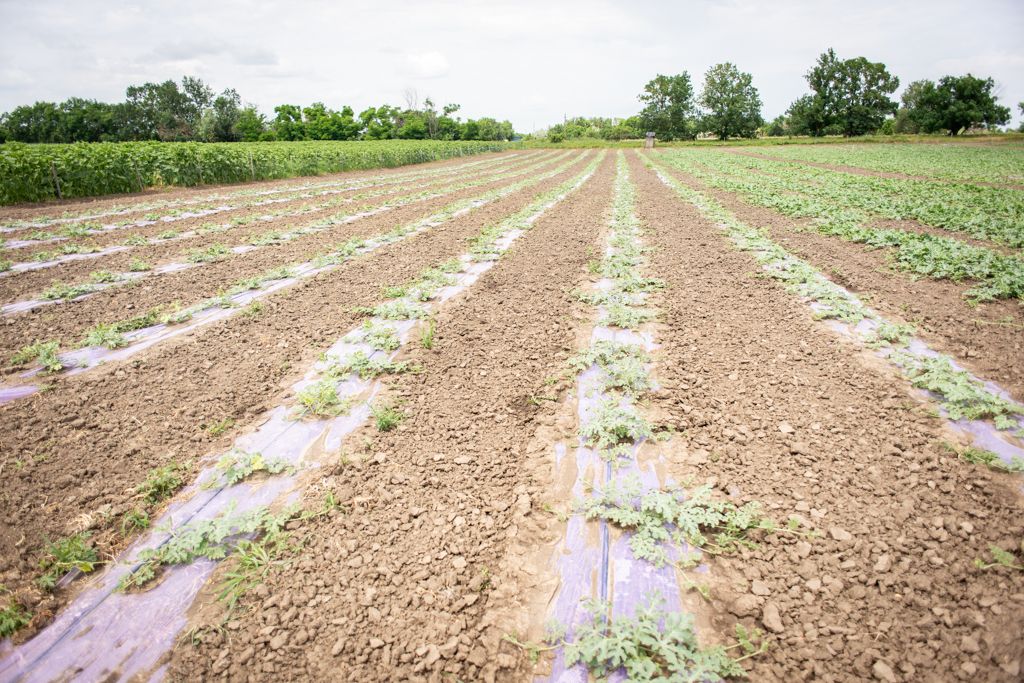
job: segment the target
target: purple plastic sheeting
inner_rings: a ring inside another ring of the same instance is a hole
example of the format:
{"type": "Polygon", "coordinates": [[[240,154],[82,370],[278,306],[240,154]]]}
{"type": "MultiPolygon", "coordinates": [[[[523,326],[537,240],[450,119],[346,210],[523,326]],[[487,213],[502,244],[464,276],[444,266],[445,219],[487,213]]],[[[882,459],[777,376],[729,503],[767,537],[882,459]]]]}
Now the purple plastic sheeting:
{"type": "MultiPolygon", "coordinates": [[[[139,552],[165,543],[170,536],[165,529],[225,514],[236,514],[296,499],[298,474],[278,474],[258,483],[244,481],[230,487],[218,486],[217,458],[208,459],[196,481],[174,500],[145,539],[131,546],[115,564],[91,580],[76,598],[47,628],[25,644],[13,649],[6,640],[0,654],[0,681],[98,680],[107,678],[161,680],[167,671],[159,663],[187,623],[187,610],[218,564],[209,560],[165,567],[160,583],[146,592],[116,593],[118,582],[138,565],[139,552]]],[[[338,384],[339,397],[368,397],[346,415],[329,420],[295,421],[284,406],[273,408],[256,431],[237,438],[233,447],[249,452],[260,452],[268,459],[282,459],[296,467],[315,464],[317,453],[339,451],[344,438],[364,423],[370,414],[369,403],[379,390],[380,382],[361,380],[354,373],[338,384]]],[[[399,351],[384,354],[359,341],[364,333],[360,325],[338,340],[300,381],[291,387],[295,393],[317,380],[333,359],[344,359],[360,351],[372,357],[394,358],[399,351]]],[[[429,312],[473,284],[495,261],[475,262],[468,253],[460,258],[464,268],[453,285],[440,289],[435,302],[422,304],[429,312]]],[[[415,321],[399,321],[370,318],[375,326],[390,326],[405,345],[415,321]]],[[[524,230],[510,230],[495,243],[504,252],[524,230]]],[[[552,200],[524,222],[529,225],[569,193],[552,200]]],[[[571,189],[576,190],[589,178],[589,174],[571,189]]]]}

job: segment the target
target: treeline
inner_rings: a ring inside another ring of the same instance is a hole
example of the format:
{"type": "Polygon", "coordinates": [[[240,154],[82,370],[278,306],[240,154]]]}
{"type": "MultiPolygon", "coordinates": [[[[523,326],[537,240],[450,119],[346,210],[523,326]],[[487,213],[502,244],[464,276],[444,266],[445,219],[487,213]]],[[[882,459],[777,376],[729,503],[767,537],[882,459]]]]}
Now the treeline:
{"type": "Polygon", "coordinates": [[[387,105],[367,108],[356,116],[353,109],[347,106],[334,110],[319,102],[306,106],[283,104],[274,108],[274,117],[269,119],[253,105],[243,106],[238,92],[229,88],[218,95],[200,79],[185,76],[179,84],[172,80],[127,87],[124,102],[108,103],[79,98],[70,98],[61,103],[43,102],[18,107],[0,116],[0,142],[50,143],[148,141],[191,141],[214,142],[260,141],[421,139],[442,140],[509,140],[515,136],[511,122],[488,118],[462,120],[455,116],[461,106],[451,103],[438,110],[429,97],[420,105],[415,93],[407,94],[406,108],[387,105]]]}
{"type": "MultiPolygon", "coordinates": [[[[638,99],[645,106],[637,115],[625,119],[575,118],[550,127],[546,135],[551,142],[583,137],[613,140],[639,138],[651,130],[662,140],[772,136],[818,136],[833,135],[856,136],[877,133],[945,133],[951,135],[978,128],[992,129],[1010,122],[1010,109],[998,103],[993,79],[970,75],[941,77],[937,82],[922,80],[909,84],[899,103],[891,98],[901,84],[899,78],[889,72],[885,64],[860,57],[841,59],[829,48],[805,75],[810,91],[791,104],[786,113],[767,123],[763,120],[761,98],[750,74],[729,63],[715,64],[705,75],[702,89],[698,94],[687,71],[672,76],[658,75],[646,84],[638,99]]],[[[1024,101],[1018,105],[1024,115],[1024,101]]]]}

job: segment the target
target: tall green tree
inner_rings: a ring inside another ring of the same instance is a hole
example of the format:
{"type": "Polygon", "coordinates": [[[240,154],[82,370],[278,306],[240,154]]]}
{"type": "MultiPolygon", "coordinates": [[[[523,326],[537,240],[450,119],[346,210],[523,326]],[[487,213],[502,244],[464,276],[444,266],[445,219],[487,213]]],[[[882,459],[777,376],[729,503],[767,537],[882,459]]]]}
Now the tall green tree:
{"type": "Polygon", "coordinates": [[[702,129],[712,133],[723,140],[733,137],[753,137],[763,122],[761,114],[762,103],[758,91],[752,84],[752,75],[738,70],[732,63],[727,62],[712,66],[705,75],[705,80],[700,99],[701,106],[706,110],[701,122],[702,129]]]}
{"type": "Polygon", "coordinates": [[[685,71],[672,77],[659,74],[645,85],[644,90],[637,98],[645,105],[639,116],[647,130],[655,132],[660,139],[668,140],[677,139],[693,139],[696,135],[696,112],[693,86],[688,72],[685,71]]]}
{"type": "Polygon", "coordinates": [[[241,113],[241,98],[234,89],[227,89],[213,101],[212,105],[204,111],[199,127],[198,138],[204,141],[213,142],[230,142],[240,140],[240,135],[236,129],[241,113]]]}
{"type": "Polygon", "coordinates": [[[834,131],[847,136],[863,135],[878,130],[887,116],[896,112],[897,106],[890,96],[899,86],[899,78],[889,73],[884,63],[870,61],[863,57],[840,60],[831,48],[820,56],[812,69],[805,75],[812,92],[794,102],[789,111],[794,129],[815,136],[823,135],[834,131]]]}
{"type": "Polygon", "coordinates": [[[277,140],[287,141],[305,140],[305,126],[302,117],[302,108],[296,105],[284,104],[275,107],[275,117],[271,125],[277,140]]]}
{"type": "Polygon", "coordinates": [[[265,116],[258,111],[255,106],[249,105],[242,109],[235,124],[235,133],[241,141],[251,142],[260,140],[265,134],[267,130],[267,125],[265,116]]]}
{"type": "Polygon", "coordinates": [[[910,85],[903,97],[904,106],[908,109],[908,115],[921,132],[932,133],[944,130],[955,136],[962,130],[977,126],[990,127],[1007,124],[1010,119],[1010,108],[999,105],[993,91],[996,83],[990,78],[983,79],[968,74],[964,76],[943,76],[937,84],[929,80],[918,81],[910,85]]]}

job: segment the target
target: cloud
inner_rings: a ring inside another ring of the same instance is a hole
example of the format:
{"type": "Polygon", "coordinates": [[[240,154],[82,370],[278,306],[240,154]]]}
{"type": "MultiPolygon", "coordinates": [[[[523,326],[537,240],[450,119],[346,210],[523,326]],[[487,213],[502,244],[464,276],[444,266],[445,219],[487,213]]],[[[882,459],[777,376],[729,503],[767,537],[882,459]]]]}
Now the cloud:
{"type": "Polygon", "coordinates": [[[445,55],[436,51],[406,54],[405,58],[408,71],[413,76],[422,79],[430,79],[439,78],[448,75],[450,68],[449,62],[445,55]]]}

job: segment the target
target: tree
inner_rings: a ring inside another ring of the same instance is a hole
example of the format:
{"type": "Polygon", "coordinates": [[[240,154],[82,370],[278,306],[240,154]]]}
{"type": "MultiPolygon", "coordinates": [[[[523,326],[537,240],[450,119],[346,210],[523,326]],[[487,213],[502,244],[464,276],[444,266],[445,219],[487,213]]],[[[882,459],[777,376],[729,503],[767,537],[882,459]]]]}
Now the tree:
{"type": "Polygon", "coordinates": [[[730,137],[753,137],[757,129],[763,122],[761,115],[761,101],[758,91],[752,84],[752,74],[741,72],[732,63],[726,62],[711,67],[706,74],[704,86],[700,98],[700,105],[707,110],[702,119],[702,127],[724,141],[730,137]]]}
{"type": "Polygon", "coordinates": [[[271,125],[277,140],[287,141],[305,140],[305,127],[302,118],[302,109],[296,105],[283,104],[274,108],[276,116],[271,125]]]}
{"type": "Polygon", "coordinates": [[[237,92],[232,89],[227,89],[214,100],[212,106],[205,110],[199,128],[200,128],[198,137],[202,140],[210,142],[225,142],[238,141],[240,137],[236,129],[241,113],[240,106],[241,100],[237,92]]]}
{"type": "Polygon", "coordinates": [[[1024,132],[1024,100],[1017,104],[1022,118],[1022,121],[1019,128],[1019,132],[1024,132]]]}
{"type": "Polygon", "coordinates": [[[910,85],[903,97],[904,106],[908,109],[908,115],[921,132],[930,133],[946,130],[951,135],[956,135],[961,131],[980,125],[991,127],[1008,123],[1010,119],[1010,109],[998,104],[993,92],[996,83],[991,78],[983,79],[968,74],[960,77],[943,76],[937,84],[928,80],[918,81],[910,85]]]}
{"type": "Polygon", "coordinates": [[[786,113],[791,134],[800,135],[821,136],[825,134],[829,123],[822,101],[817,96],[808,94],[801,97],[792,103],[786,113]]]}
{"type": "Polygon", "coordinates": [[[137,120],[136,126],[148,139],[156,138],[163,140],[190,140],[196,136],[203,111],[212,104],[213,91],[199,79],[186,76],[182,80],[181,89],[172,79],[161,83],[146,83],[141,86],[129,86],[126,91],[126,103],[130,105],[137,120]]]}
{"type": "Polygon", "coordinates": [[[637,97],[645,106],[639,115],[646,129],[655,132],[660,139],[669,140],[680,138],[694,138],[696,134],[694,96],[692,84],[687,71],[674,76],[658,75],[645,86],[643,93],[637,97]]]}
{"type": "Polygon", "coordinates": [[[234,129],[237,139],[248,142],[260,140],[266,131],[266,118],[252,105],[248,105],[240,111],[234,129]]]}
{"type": "Polygon", "coordinates": [[[814,67],[805,75],[812,92],[796,100],[788,111],[794,132],[820,136],[835,131],[847,136],[863,135],[878,130],[887,116],[896,111],[896,104],[888,97],[899,87],[899,79],[888,72],[884,64],[870,61],[863,57],[840,60],[831,48],[819,57],[814,67]]]}

